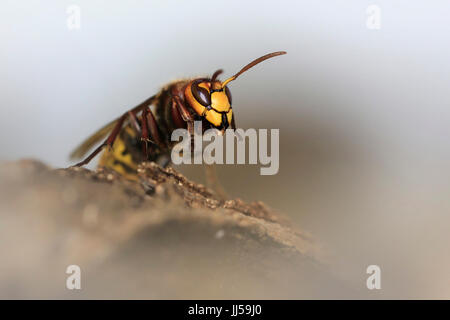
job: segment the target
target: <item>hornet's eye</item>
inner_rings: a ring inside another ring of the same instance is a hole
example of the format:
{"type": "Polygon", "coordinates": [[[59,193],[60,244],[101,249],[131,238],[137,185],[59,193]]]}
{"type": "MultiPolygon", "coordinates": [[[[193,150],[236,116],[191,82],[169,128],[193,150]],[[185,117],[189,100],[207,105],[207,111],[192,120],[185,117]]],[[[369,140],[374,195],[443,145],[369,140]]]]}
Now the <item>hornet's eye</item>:
{"type": "Polygon", "coordinates": [[[211,105],[211,98],[209,93],[207,89],[204,88],[199,86],[195,83],[192,86],[192,93],[195,99],[201,104],[206,107],[211,105]]]}
{"type": "Polygon", "coordinates": [[[232,105],[232,98],[231,93],[227,86],[225,88],[225,92],[228,99],[230,105],[232,105]]]}

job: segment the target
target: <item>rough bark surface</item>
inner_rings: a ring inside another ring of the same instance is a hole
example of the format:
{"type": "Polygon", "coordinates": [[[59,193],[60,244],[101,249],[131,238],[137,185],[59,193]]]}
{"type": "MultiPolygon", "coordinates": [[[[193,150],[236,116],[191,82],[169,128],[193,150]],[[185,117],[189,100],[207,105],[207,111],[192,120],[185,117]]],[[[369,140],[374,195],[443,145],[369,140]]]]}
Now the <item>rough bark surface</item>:
{"type": "Polygon", "coordinates": [[[195,298],[310,298],[335,296],[337,290],[342,293],[343,288],[320,260],[318,248],[310,236],[293,227],[286,218],[269,208],[261,202],[247,203],[239,199],[222,201],[204,186],[191,182],[172,168],[164,169],[153,163],[143,163],[139,169],[140,182],[129,181],[112,172],[104,170],[92,171],[82,168],[52,169],[37,161],[24,160],[0,165],[0,253],[2,257],[0,264],[0,298],[182,298],[186,299],[195,298]],[[81,290],[67,290],[66,285],[66,267],[77,264],[82,269],[81,290]]]}

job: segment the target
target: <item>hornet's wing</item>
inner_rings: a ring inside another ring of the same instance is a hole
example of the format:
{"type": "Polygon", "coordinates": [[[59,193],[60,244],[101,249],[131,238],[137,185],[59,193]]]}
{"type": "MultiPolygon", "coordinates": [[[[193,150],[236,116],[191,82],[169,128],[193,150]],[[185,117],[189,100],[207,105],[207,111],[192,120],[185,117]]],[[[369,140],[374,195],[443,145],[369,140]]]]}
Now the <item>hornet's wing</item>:
{"type": "Polygon", "coordinates": [[[70,155],[70,160],[80,159],[96,144],[100,142],[101,140],[105,139],[108,134],[113,128],[116,124],[119,119],[117,119],[109,123],[93,134],[83,142],[75,149],[74,149],[70,155]]]}
{"type": "MultiPolygon", "coordinates": [[[[94,145],[98,143],[102,140],[105,139],[117,123],[119,121],[120,117],[107,124],[88,138],[77,147],[70,155],[70,160],[78,159],[82,158],[94,145]]],[[[130,110],[129,112],[138,113],[146,107],[150,105],[155,101],[156,95],[154,95],[130,110]]]]}

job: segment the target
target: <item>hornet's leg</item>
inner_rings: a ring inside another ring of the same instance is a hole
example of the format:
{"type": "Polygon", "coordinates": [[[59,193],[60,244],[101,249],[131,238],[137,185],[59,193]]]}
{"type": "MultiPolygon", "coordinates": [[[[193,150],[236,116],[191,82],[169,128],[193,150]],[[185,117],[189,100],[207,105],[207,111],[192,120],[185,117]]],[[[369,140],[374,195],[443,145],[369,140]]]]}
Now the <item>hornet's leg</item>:
{"type": "Polygon", "coordinates": [[[176,105],[184,121],[191,121],[195,120],[193,118],[178,96],[173,96],[173,98],[176,103],[176,105]]]}
{"type": "Polygon", "coordinates": [[[142,133],[141,135],[142,147],[144,158],[146,161],[148,158],[148,143],[150,139],[149,140],[148,124],[149,123],[145,120],[147,117],[148,108],[146,106],[142,112],[142,133]]]}
{"type": "Polygon", "coordinates": [[[180,100],[181,99],[177,96],[173,96],[173,103],[172,108],[176,108],[184,121],[185,121],[187,125],[187,129],[190,135],[191,139],[191,149],[195,149],[194,146],[194,118],[180,100]]]}
{"type": "Polygon", "coordinates": [[[148,142],[158,145],[160,148],[164,147],[161,139],[159,133],[156,121],[152,111],[149,106],[143,110],[142,115],[142,132],[141,139],[143,142],[143,150],[145,159],[148,159],[149,153],[148,142]],[[153,140],[150,139],[150,135],[151,136],[153,140]]]}
{"type": "Polygon", "coordinates": [[[182,118],[187,124],[189,133],[192,135],[194,130],[193,131],[194,119],[192,115],[191,115],[178,96],[173,96],[173,100],[175,104],[175,106],[180,114],[182,118]]]}
{"type": "MultiPolygon", "coordinates": [[[[208,186],[214,190],[219,197],[223,200],[227,199],[228,197],[225,191],[219,182],[217,175],[215,165],[205,165],[205,170],[206,182],[208,186]]],[[[194,133],[194,119],[186,108],[180,100],[178,96],[174,96],[174,100],[179,111],[184,121],[186,121],[188,126],[188,130],[192,138],[194,133]]],[[[232,123],[234,126],[234,121],[232,123]]]]}
{"type": "Polygon", "coordinates": [[[130,121],[135,132],[137,136],[140,136],[141,134],[141,127],[135,113],[132,111],[128,111],[128,116],[129,114],[130,121]]]}
{"type": "Polygon", "coordinates": [[[150,134],[155,144],[156,143],[161,149],[164,145],[163,142],[159,134],[158,127],[156,120],[150,108],[146,108],[148,109],[146,120],[147,120],[147,126],[150,132],[150,134]]]}
{"type": "Polygon", "coordinates": [[[236,130],[235,118],[233,114],[233,116],[231,122],[231,129],[235,130],[235,134],[240,142],[241,141],[244,139],[236,130]]]}
{"type": "Polygon", "coordinates": [[[126,113],[120,117],[115,126],[108,137],[103,144],[102,144],[98,147],[86,158],[82,161],[73,166],[79,167],[88,164],[105,146],[112,147],[113,144],[117,136],[122,128],[123,124],[126,119],[128,115],[128,113],[126,113]]]}
{"type": "Polygon", "coordinates": [[[213,163],[213,165],[209,165],[205,164],[204,166],[205,170],[206,185],[210,188],[215,191],[218,196],[221,200],[225,200],[229,198],[226,192],[220,182],[217,175],[216,167],[213,163]]]}

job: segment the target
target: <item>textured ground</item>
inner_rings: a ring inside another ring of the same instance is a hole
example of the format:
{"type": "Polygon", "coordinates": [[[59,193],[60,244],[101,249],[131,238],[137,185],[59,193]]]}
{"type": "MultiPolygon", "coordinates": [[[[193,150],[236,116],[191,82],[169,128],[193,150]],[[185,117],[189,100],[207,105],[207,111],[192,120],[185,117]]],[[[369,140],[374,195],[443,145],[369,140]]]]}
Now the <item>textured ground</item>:
{"type": "Polygon", "coordinates": [[[238,199],[222,201],[206,188],[190,181],[172,169],[163,169],[152,163],[142,164],[139,170],[141,182],[132,182],[104,170],[92,171],[82,168],[52,169],[37,161],[23,160],[18,162],[1,164],[0,172],[0,298],[206,298],[308,298],[341,296],[345,288],[339,281],[332,277],[325,263],[321,261],[318,247],[311,238],[290,224],[288,220],[260,202],[246,203],[238,199]],[[66,290],[66,267],[72,264],[80,265],[82,276],[82,290],[66,290]]]}

